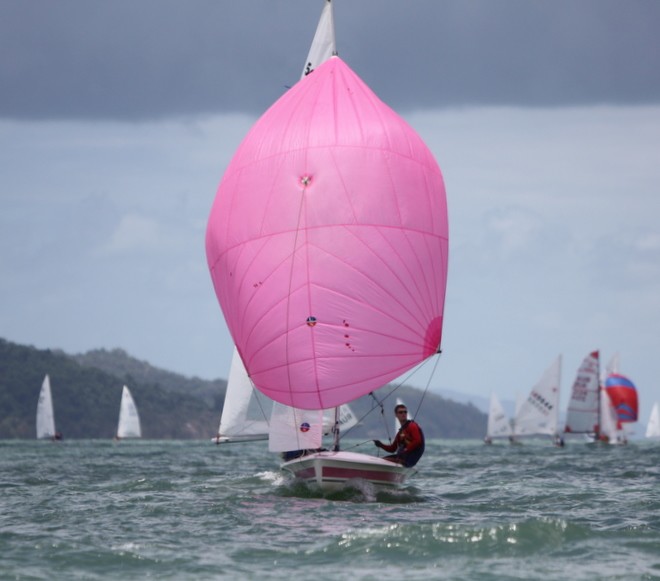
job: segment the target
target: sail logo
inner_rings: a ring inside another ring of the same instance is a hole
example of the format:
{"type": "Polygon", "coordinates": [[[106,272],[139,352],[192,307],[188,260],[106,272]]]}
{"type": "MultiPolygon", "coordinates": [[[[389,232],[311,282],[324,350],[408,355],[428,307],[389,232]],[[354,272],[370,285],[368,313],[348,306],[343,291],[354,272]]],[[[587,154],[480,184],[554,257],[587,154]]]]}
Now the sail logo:
{"type": "Polygon", "coordinates": [[[589,393],[592,380],[592,375],[578,375],[573,386],[573,392],[572,399],[578,401],[586,401],[589,393]]]}
{"type": "Polygon", "coordinates": [[[545,415],[549,414],[553,410],[553,405],[548,401],[540,394],[533,390],[528,399],[530,405],[545,415]]]}
{"type": "Polygon", "coordinates": [[[616,410],[619,421],[629,422],[633,422],[637,421],[637,413],[630,405],[623,403],[616,406],[616,410]]]}

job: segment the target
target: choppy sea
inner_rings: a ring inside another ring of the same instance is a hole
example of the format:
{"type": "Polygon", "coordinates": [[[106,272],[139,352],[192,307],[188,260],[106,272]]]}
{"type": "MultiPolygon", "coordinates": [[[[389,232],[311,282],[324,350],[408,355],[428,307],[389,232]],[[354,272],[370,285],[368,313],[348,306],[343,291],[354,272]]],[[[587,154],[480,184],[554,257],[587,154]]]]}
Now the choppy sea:
{"type": "MultiPolygon", "coordinates": [[[[417,579],[488,580],[523,579],[555,580],[660,579],[660,443],[634,442],[621,448],[572,443],[561,449],[539,441],[517,446],[505,444],[486,446],[476,441],[430,442],[415,474],[401,490],[376,494],[365,485],[328,495],[286,480],[279,473],[277,459],[262,442],[216,446],[207,441],[65,441],[57,443],[30,441],[0,441],[0,579],[104,579],[275,579],[354,580],[417,579]]],[[[372,445],[356,449],[373,452],[372,445]]]]}

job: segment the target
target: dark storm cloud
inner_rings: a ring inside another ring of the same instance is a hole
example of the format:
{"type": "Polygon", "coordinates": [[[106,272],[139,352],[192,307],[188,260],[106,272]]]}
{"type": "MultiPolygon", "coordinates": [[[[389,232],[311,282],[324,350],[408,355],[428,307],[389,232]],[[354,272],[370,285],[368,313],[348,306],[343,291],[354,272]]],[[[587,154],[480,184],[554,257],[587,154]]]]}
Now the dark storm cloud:
{"type": "MultiPolygon", "coordinates": [[[[164,0],[62,1],[4,0],[0,5],[0,117],[32,119],[143,119],[228,111],[261,112],[298,78],[322,7],[322,0],[164,0]]],[[[496,105],[551,106],[603,103],[636,104],[660,102],[659,51],[660,2],[653,0],[560,0],[547,2],[524,0],[335,0],[335,20],[339,53],[387,103],[399,109],[431,106],[496,105]]]]}

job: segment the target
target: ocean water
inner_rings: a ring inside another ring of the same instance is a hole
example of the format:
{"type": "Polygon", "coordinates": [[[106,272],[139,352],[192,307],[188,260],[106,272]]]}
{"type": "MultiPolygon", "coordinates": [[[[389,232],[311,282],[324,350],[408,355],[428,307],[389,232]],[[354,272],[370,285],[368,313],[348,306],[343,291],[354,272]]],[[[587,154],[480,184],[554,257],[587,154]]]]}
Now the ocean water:
{"type": "MultiPolygon", "coordinates": [[[[298,579],[331,580],[354,579],[551,580],[660,579],[660,443],[641,442],[618,448],[571,443],[561,450],[541,441],[514,447],[507,444],[486,446],[476,441],[430,442],[414,476],[402,490],[376,494],[365,485],[328,495],[281,478],[276,457],[268,452],[264,443],[221,445],[191,441],[64,441],[60,443],[29,441],[0,441],[0,580],[11,579],[298,579]]],[[[373,452],[370,444],[357,450],[373,452]]]]}

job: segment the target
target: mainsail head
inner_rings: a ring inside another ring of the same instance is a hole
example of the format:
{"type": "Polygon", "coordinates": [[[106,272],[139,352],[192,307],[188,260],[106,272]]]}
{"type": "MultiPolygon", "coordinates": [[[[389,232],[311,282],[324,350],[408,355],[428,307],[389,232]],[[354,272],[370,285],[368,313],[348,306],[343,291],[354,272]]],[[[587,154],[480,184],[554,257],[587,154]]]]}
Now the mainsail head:
{"type": "Polygon", "coordinates": [[[321,15],[305,64],[303,68],[302,76],[309,74],[320,64],[328,59],[332,56],[337,54],[335,37],[333,9],[331,0],[325,0],[324,6],[321,15]]]}
{"type": "Polygon", "coordinates": [[[209,218],[206,241],[207,257],[213,283],[231,334],[255,386],[276,402],[305,409],[332,408],[377,389],[437,352],[440,346],[447,272],[448,236],[446,197],[441,172],[431,152],[414,130],[398,115],[382,102],[339,57],[332,57],[291,88],[257,121],[235,154],[221,182],[209,218]]]}

